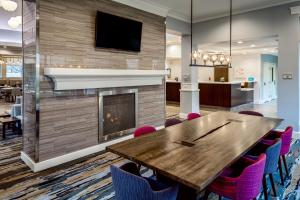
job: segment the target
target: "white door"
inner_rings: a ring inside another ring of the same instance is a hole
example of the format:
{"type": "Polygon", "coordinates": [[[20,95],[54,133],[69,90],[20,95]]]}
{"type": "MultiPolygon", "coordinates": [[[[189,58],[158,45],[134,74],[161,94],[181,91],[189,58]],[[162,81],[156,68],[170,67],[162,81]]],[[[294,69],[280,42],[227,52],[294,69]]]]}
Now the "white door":
{"type": "Polygon", "coordinates": [[[267,102],[277,98],[277,69],[275,64],[273,63],[269,63],[265,62],[267,63],[263,63],[263,96],[264,102],[267,102]]]}

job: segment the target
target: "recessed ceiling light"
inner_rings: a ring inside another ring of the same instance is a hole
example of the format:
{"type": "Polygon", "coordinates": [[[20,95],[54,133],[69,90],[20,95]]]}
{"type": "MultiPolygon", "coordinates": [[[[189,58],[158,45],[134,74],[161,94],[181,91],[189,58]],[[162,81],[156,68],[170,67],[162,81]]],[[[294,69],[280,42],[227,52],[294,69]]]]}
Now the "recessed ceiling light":
{"type": "Polygon", "coordinates": [[[241,41],[236,42],[239,44],[243,44],[245,42],[241,41]]]}
{"type": "Polygon", "coordinates": [[[257,46],[254,44],[253,44],[249,46],[252,47],[252,48],[257,46]]]}

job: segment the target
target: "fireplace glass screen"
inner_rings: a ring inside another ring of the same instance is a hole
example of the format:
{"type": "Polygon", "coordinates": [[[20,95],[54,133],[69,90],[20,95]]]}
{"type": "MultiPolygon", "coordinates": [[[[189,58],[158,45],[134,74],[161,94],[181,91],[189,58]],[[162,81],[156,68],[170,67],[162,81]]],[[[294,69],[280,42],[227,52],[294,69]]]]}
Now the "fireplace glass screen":
{"type": "Polygon", "coordinates": [[[135,128],[136,124],[135,105],[135,94],[133,93],[129,93],[127,94],[121,94],[105,96],[103,98],[103,136],[134,128],[135,128]]]}

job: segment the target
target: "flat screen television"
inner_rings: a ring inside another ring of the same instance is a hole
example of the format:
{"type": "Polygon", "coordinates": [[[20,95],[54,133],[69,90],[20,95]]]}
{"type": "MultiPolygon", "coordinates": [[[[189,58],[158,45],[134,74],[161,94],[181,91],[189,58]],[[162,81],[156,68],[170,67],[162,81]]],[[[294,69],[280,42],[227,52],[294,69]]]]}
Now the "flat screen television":
{"type": "Polygon", "coordinates": [[[96,18],[96,47],[102,48],[106,48],[123,50],[136,52],[140,52],[141,46],[142,26],[142,22],[137,21],[125,18],[98,11],[96,18]]]}

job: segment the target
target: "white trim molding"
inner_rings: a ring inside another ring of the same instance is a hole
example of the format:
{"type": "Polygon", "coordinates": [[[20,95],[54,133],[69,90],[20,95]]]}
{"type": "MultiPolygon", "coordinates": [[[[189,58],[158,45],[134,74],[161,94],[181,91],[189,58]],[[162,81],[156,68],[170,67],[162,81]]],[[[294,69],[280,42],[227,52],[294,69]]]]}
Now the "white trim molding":
{"type": "Polygon", "coordinates": [[[169,9],[166,7],[164,7],[153,2],[145,0],[113,0],[113,1],[132,7],[141,10],[157,15],[164,17],[166,17],[168,13],[169,9]]]}
{"type": "Polygon", "coordinates": [[[166,70],[136,70],[102,69],[95,69],[73,68],[45,68],[44,75],[50,77],[54,81],[55,85],[54,90],[67,90],[86,89],[105,88],[120,87],[141,86],[158,85],[162,85],[164,78],[168,73],[166,70]]]}
{"type": "Polygon", "coordinates": [[[77,151],[67,154],[50,159],[43,161],[37,163],[32,160],[25,152],[21,151],[21,158],[25,163],[33,172],[37,172],[63,164],[83,157],[99,152],[103,151],[107,148],[105,147],[133,138],[133,134],[127,136],[100,144],[90,147],[77,151]]]}

